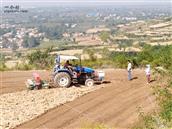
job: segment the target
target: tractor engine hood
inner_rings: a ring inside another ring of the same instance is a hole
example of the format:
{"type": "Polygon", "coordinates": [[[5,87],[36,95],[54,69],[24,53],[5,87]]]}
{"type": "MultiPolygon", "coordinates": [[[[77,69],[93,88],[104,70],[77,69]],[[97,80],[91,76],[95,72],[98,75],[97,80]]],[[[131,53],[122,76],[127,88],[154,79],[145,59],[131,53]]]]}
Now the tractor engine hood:
{"type": "Polygon", "coordinates": [[[88,73],[93,73],[95,71],[93,69],[86,67],[84,67],[83,70],[83,72],[88,73]]]}
{"type": "Polygon", "coordinates": [[[92,69],[87,67],[83,67],[78,66],[74,68],[76,69],[75,70],[78,72],[81,72],[79,71],[86,73],[93,73],[95,71],[92,69]]]}

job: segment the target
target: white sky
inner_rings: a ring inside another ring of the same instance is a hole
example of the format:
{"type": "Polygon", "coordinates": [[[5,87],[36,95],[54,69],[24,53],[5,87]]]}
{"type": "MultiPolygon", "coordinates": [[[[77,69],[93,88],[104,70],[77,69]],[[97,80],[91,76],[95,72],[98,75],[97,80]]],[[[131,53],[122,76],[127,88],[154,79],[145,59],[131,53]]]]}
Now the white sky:
{"type": "Polygon", "coordinates": [[[69,4],[74,5],[103,5],[107,4],[109,5],[114,4],[118,4],[133,5],[138,4],[142,5],[143,4],[152,5],[157,4],[162,5],[160,4],[164,5],[164,4],[172,7],[172,0],[0,0],[1,1],[1,5],[9,4],[13,4],[28,5],[40,6],[44,5],[42,6],[53,5],[68,5],[66,4],[71,5],[69,4]]]}
{"type": "Polygon", "coordinates": [[[11,2],[23,3],[24,2],[54,2],[58,3],[59,1],[59,3],[64,2],[62,3],[68,2],[72,2],[76,3],[74,2],[78,3],[76,2],[89,3],[103,3],[101,2],[105,3],[109,3],[108,2],[112,3],[116,3],[121,2],[119,3],[126,2],[132,2],[130,3],[135,2],[148,2],[153,3],[151,2],[156,2],[160,3],[160,2],[162,3],[167,2],[171,3],[170,2],[172,3],[172,0],[1,0],[2,3],[11,2]]]}

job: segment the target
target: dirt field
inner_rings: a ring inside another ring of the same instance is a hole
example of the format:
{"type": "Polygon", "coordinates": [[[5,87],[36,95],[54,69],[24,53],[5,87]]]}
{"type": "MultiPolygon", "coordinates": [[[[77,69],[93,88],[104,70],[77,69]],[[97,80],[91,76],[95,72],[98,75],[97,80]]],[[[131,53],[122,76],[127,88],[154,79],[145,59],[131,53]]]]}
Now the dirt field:
{"type": "Polygon", "coordinates": [[[24,90],[26,89],[25,84],[24,84],[26,80],[27,79],[31,79],[32,77],[33,72],[36,72],[40,74],[43,79],[47,79],[51,73],[47,71],[11,71],[7,72],[0,72],[0,94],[8,93],[13,92],[24,90]]]}
{"type": "MultiPolygon", "coordinates": [[[[94,122],[98,123],[102,123],[110,127],[115,127],[116,129],[121,128],[127,128],[131,127],[133,123],[134,123],[138,120],[139,108],[146,112],[151,111],[155,106],[155,98],[152,93],[150,86],[157,82],[153,82],[150,85],[146,84],[145,78],[143,70],[134,70],[133,73],[134,80],[128,82],[126,70],[115,70],[111,69],[106,71],[106,79],[111,81],[111,83],[107,84],[106,83],[106,87],[90,93],[80,98],[66,104],[60,106],[49,111],[43,115],[39,117],[21,125],[16,129],[39,129],[63,129],[61,128],[70,129],[74,129],[83,127],[83,125],[94,122]]],[[[30,77],[32,74],[32,72],[3,72],[1,80],[2,84],[1,89],[1,94],[3,93],[14,92],[19,91],[25,89],[24,84],[25,79],[30,77]]],[[[49,72],[40,72],[45,79],[48,76],[49,72]]]]}

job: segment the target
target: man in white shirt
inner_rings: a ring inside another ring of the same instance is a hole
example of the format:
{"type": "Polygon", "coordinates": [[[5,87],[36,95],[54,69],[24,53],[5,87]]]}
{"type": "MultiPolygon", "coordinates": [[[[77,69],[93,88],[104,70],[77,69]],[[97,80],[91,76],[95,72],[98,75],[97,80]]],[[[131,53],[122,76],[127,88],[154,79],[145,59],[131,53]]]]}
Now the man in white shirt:
{"type": "Polygon", "coordinates": [[[128,74],[128,79],[129,81],[132,80],[132,74],[131,76],[132,69],[132,65],[130,60],[128,60],[128,64],[127,68],[128,74]]]}
{"type": "Polygon", "coordinates": [[[146,68],[145,71],[147,79],[147,83],[150,83],[150,76],[151,72],[150,68],[151,70],[149,63],[147,66],[146,64],[146,68]]]}

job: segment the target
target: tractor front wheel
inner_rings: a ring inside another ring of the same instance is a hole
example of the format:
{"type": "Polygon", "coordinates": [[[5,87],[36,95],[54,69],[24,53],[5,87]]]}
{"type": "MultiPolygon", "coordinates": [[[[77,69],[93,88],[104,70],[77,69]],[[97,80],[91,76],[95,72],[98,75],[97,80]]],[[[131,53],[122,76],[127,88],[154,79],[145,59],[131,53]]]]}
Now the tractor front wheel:
{"type": "Polygon", "coordinates": [[[85,81],[85,85],[90,87],[91,86],[95,85],[94,84],[94,80],[92,79],[88,79],[85,81]]]}
{"type": "Polygon", "coordinates": [[[61,73],[57,73],[56,77],[55,75],[54,81],[55,85],[62,87],[69,87],[71,84],[71,78],[69,74],[65,72],[59,72],[61,73]]]}

